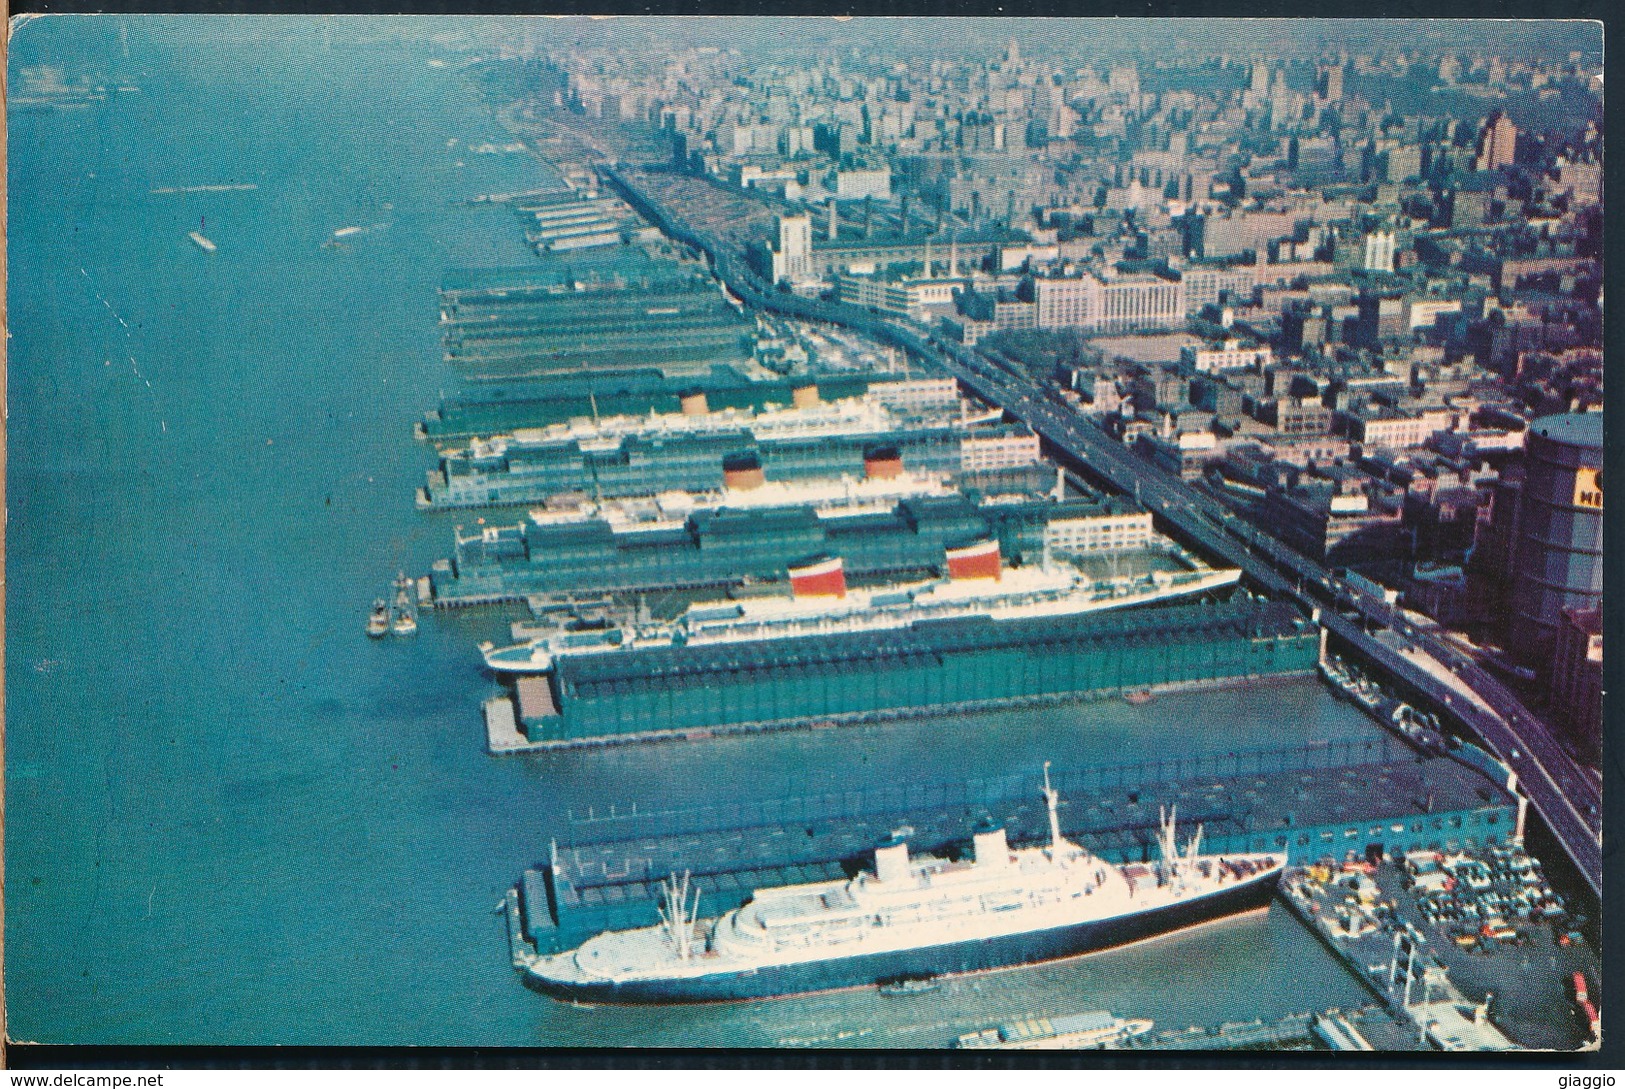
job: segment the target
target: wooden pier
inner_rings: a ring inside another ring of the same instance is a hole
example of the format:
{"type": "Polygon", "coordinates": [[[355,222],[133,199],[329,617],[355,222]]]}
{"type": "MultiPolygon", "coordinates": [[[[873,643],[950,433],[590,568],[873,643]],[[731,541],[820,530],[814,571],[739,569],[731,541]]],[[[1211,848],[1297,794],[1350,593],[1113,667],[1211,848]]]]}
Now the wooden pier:
{"type": "Polygon", "coordinates": [[[493,697],[484,703],[484,712],[487,735],[487,751],[493,755],[502,755],[543,750],[554,746],[544,742],[532,742],[520,732],[512,700],[506,697],[493,697]]]}

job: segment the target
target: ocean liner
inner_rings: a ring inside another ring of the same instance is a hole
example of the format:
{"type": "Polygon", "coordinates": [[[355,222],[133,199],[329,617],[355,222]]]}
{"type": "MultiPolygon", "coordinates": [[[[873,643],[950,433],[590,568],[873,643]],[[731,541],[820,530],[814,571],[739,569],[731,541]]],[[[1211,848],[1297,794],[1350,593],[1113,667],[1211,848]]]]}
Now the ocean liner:
{"type": "Polygon", "coordinates": [[[1201,828],[1182,850],[1176,843],[1174,814],[1165,815],[1160,828],[1160,858],[1153,863],[1113,865],[1063,838],[1046,763],[1043,794],[1049,811],[1048,844],[1012,850],[1002,829],[989,823],[974,834],[972,857],[958,861],[911,855],[901,834],[875,851],[873,868],[850,879],[759,890],[747,903],[714,919],[700,919],[698,898],[685,874],[667,881],[659,926],[600,934],[572,950],[525,961],[526,983],[556,997],[593,1003],[660,1003],[748,999],[872,985],[890,980],[959,974],[1046,961],[1119,946],[1265,905],[1284,865],[1284,857],[1264,854],[1201,855],[1201,828]]]}
{"type": "Polygon", "coordinates": [[[1181,572],[1155,572],[1138,577],[1095,581],[1065,562],[1005,568],[997,540],[986,539],[945,551],[946,578],[866,589],[848,589],[841,557],[821,558],[788,568],[791,595],[694,603],[674,622],[557,629],[512,646],[481,645],[487,667],[498,673],[546,673],[560,657],[625,652],[642,648],[750,643],[789,638],[835,638],[854,633],[902,629],[922,622],[984,617],[995,621],[1066,616],[1151,603],[1224,589],[1238,581],[1239,570],[1202,568],[1181,572]]]}

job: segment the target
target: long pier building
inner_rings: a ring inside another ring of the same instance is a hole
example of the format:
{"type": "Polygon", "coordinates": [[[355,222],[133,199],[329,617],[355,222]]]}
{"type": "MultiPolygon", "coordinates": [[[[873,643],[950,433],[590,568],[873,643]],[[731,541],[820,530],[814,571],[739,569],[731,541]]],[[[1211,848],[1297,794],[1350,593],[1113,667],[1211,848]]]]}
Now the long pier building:
{"type": "Polygon", "coordinates": [[[555,656],[545,672],[518,678],[516,704],[501,700],[487,704],[488,727],[494,715],[524,731],[520,747],[549,747],[907,717],[931,711],[956,711],[1036,704],[1185,683],[1199,683],[1310,672],[1318,659],[1318,630],[1290,606],[1243,597],[1225,602],[1158,606],[1008,619],[981,616],[789,637],[715,643],[639,646],[555,656]]]}
{"type": "Polygon", "coordinates": [[[445,361],[470,380],[496,380],[619,369],[656,368],[669,375],[706,373],[712,365],[751,359],[754,323],[703,270],[667,262],[650,262],[626,273],[561,284],[552,271],[524,269],[450,273],[441,288],[441,320],[445,361]]]}
{"type": "MultiPolygon", "coordinates": [[[[652,503],[654,517],[641,520],[613,517],[590,507],[586,513],[534,511],[523,523],[456,530],[454,557],[435,564],[430,574],[434,602],[441,607],[513,601],[536,595],[734,586],[747,580],[783,582],[787,567],[817,555],[842,556],[847,574],[859,578],[916,575],[941,571],[947,549],[985,538],[997,541],[1003,556],[1014,563],[1039,563],[1046,554],[1141,549],[1154,543],[1148,515],[1126,498],[1054,499],[925,488],[915,495],[878,502],[814,503],[761,507],[730,502],[727,488],[714,506],[688,511],[652,503]]],[[[983,473],[966,483],[1024,491],[1054,483],[1053,471],[1038,466],[983,473]]]]}

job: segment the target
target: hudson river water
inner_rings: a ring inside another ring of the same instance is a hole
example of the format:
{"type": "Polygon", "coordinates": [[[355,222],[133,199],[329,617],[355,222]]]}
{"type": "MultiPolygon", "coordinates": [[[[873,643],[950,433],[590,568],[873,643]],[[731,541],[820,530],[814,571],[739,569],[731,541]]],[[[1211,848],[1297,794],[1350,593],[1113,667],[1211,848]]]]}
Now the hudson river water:
{"type": "Polygon", "coordinates": [[[1373,727],[1308,679],[1263,687],[897,725],[499,760],[484,755],[478,704],[489,688],[473,645],[506,629],[496,612],[427,617],[417,640],[370,642],[361,633],[367,607],[398,568],[420,573],[447,550],[453,520],[414,511],[411,493],[433,461],[410,425],[453,381],[438,358],[436,288],[444,269],[532,262],[514,218],[500,208],[454,208],[453,199],[545,184],[548,169],[526,155],[474,154],[467,145],[505,138],[454,70],[427,45],[387,39],[380,23],[348,23],[332,36],[258,21],[135,22],[121,43],[115,19],[30,22],[13,39],[12,71],[46,61],[125,89],[88,108],[19,113],[11,118],[11,317],[6,759],[6,988],[11,1035],[27,1041],[132,1043],[838,1045],[942,1046],[961,1032],[1010,1016],[1103,1008],[1177,1027],[1361,1002],[1361,990],[1282,909],[1124,951],[956,983],[934,995],[889,1000],[867,992],[711,1008],[579,1009],[528,993],[511,971],[497,901],[575,808],[613,803],[651,808],[846,786],[1004,774],[1038,767],[1367,735],[1373,727]],[[343,227],[363,227],[343,250],[319,245],[343,227]],[[186,239],[199,230],[219,247],[207,254],[186,239]]]}

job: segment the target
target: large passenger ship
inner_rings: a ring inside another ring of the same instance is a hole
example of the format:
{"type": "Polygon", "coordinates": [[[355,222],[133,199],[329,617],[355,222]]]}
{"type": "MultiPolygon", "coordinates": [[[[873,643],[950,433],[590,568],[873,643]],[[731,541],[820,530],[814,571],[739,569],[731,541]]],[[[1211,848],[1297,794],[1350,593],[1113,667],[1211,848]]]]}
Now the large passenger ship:
{"type": "Polygon", "coordinates": [[[945,551],[946,578],[849,591],[840,557],[824,558],[788,569],[792,595],[695,603],[673,622],[559,629],[515,645],[500,648],[488,643],[481,647],[488,668],[501,673],[546,673],[564,656],[622,652],[642,648],[757,642],[774,639],[828,637],[854,633],[901,629],[922,622],[984,617],[995,621],[1068,616],[1196,595],[1232,586],[1239,578],[1238,570],[1205,568],[1092,581],[1069,563],[1049,563],[1005,568],[997,541],[989,539],[945,551]]]}
{"type": "Polygon", "coordinates": [[[901,978],[930,978],[1040,962],[1119,946],[1265,905],[1284,866],[1283,855],[1201,855],[1201,828],[1182,849],[1176,842],[1174,814],[1165,815],[1160,828],[1160,859],[1150,864],[1111,865],[1060,835],[1057,792],[1050,786],[1046,763],[1043,793],[1049,812],[1048,844],[1012,850],[1001,827],[986,825],[974,835],[972,857],[957,862],[928,856],[912,858],[901,834],[875,851],[873,867],[850,879],[760,890],[747,903],[714,919],[699,919],[700,905],[685,875],[667,881],[659,926],[600,934],[573,950],[528,959],[524,966],[527,983],[556,997],[591,1002],[669,1002],[735,1000],[872,985],[901,978]]]}

